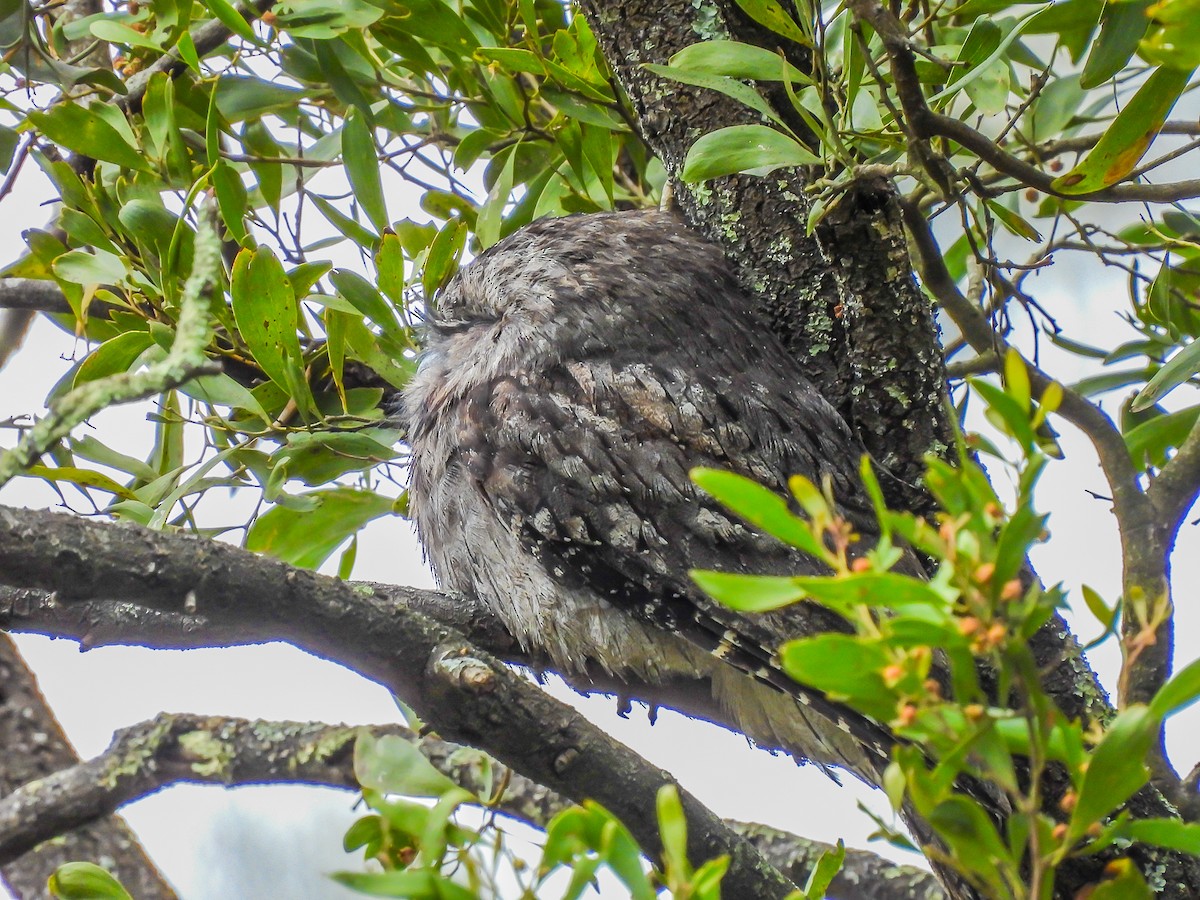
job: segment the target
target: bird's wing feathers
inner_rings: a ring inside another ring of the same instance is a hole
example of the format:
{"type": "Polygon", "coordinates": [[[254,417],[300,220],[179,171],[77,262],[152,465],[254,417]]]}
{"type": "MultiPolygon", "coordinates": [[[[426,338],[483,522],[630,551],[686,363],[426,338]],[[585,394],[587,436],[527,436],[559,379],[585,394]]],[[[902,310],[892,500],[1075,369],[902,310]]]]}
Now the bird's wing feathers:
{"type": "Polygon", "coordinates": [[[865,522],[870,510],[850,471],[828,469],[830,459],[854,466],[858,459],[845,427],[815,436],[812,410],[798,410],[795,422],[785,422],[755,398],[771,388],[731,375],[672,369],[668,363],[615,365],[585,361],[548,373],[518,375],[497,381],[471,394],[463,411],[471,422],[472,442],[463,442],[464,465],[498,515],[553,577],[568,586],[586,586],[636,617],[672,631],[806,703],[861,740],[878,745],[887,740],[885,730],[871,722],[848,723],[845,708],[795,684],[779,668],[773,651],[788,637],[847,628],[843,619],[809,603],[750,619],[709,599],[687,577],[688,569],[705,568],[737,572],[816,573],[820,564],[741,523],[691,483],[688,470],[699,465],[732,469],[781,490],[792,473],[818,480],[828,471],[844,513],[865,522]]]}

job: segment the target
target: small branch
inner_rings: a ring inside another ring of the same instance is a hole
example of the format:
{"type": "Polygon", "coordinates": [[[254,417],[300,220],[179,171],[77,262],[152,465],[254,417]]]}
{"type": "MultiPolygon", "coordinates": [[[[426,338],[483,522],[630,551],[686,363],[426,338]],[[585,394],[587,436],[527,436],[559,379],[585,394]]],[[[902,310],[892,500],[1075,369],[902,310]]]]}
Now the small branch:
{"type": "MultiPolygon", "coordinates": [[[[139,900],[176,900],[176,894],[154,866],[128,825],[118,816],[101,816],[40,846],[9,863],[0,864],[0,888],[6,886],[15,897],[45,897],[47,880],[60,865],[73,860],[102,860],[106,868],[120,879],[139,900]]],[[[79,763],[79,759],[41,693],[35,677],[9,637],[0,634],[0,747],[5,748],[0,758],[0,799],[23,785],[79,763]]]]}
{"type": "MultiPolygon", "coordinates": [[[[993,329],[983,314],[960,290],[946,268],[944,260],[924,217],[909,204],[904,204],[905,219],[917,253],[922,281],[954,321],[965,339],[978,354],[1003,358],[1013,347],[993,329]]],[[[1123,438],[1109,417],[1096,406],[1065,386],[1058,414],[1084,432],[1094,445],[1112,491],[1119,522],[1125,510],[1145,510],[1149,506],[1137,480],[1137,472],[1123,438]]],[[[1022,357],[1035,395],[1039,398],[1054,380],[1034,364],[1022,357]]]]}
{"type": "MultiPolygon", "coordinates": [[[[47,512],[0,507],[0,571],[11,586],[57,591],[60,601],[119,599],[171,613],[204,617],[229,629],[261,630],[324,658],[335,659],[405,697],[432,726],[445,735],[480,748],[545,786],[575,799],[595,798],[622,820],[649,854],[661,852],[654,798],[659,788],[674,780],[477,647],[422,614],[400,608],[381,610],[371,602],[374,592],[197,536],[160,533],[127,524],[110,525],[47,512]],[[373,632],[371,625],[383,613],[389,628],[373,632]]],[[[679,791],[689,825],[688,853],[697,862],[728,854],[732,862],[725,883],[732,896],[775,898],[790,893],[791,884],[686,791],[679,791]]]]}
{"type": "Polygon", "coordinates": [[[26,432],[16,447],[0,456],[0,487],[19,473],[88,418],[113,405],[141,399],[186,382],[197,375],[220,369],[204,354],[212,335],[207,292],[211,283],[217,283],[221,269],[220,241],[210,215],[203,215],[195,240],[193,269],[184,287],[174,343],[164,359],[142,371],[120,373],[85,383],[52,402],[49,413],[26,432]]]}
{"type": "Polygon", "coordinates": [[[0,282],[0,309],[11,309],[60,314],[71,314],[72,310],[61,290],[55,282],[37,279],[15,278],[2,278],[0,282]]]}
{"type": "MultiPolygon", "coordinates": [[[[923,141],[933,137],[949,138],[985,161],[997,171],[1041,192],[1067,199],[1094,202],[1125,202],[1130,201],[1173,202],[1200,196],[1200,180],[1190,180],[1164,185],[1140,184],[1118,184],[1087,194],[1065,194],[1051,188],[1055,178],[1018,157],[1003,150],[994,139],[972,128],[961,120],[935,112],[928,105],[913,59],[914,47],[902,23],[879,0],[851,0],[849,6],[855,17],[870,24],[880,36],[891,63],[893,78],[908,127],[921,141],[915,149],[931,156],[923,141]]],[[[923,159],[936,181],[946,190],[950,164],[942,158],[932,167],[929,159],[923,159]]],[[[956,192],[948,190],[948,197],[956,192]]]]}
{"type": "MultiPolygon", "coordinates": [[[[173,47],[168,52],[134,75],[126,83],[127,93],[115,102],[125,113],[139,110],[150,80],[157,73],[164,72],[171,76],[187,67],[177,48],[173,47]]],[[[231,30],[216,18],[191,33],[197,56],[201,59],[221,45],[231,37],[231,30]]],[[[276,4],[277,0],[256,0],[239,12],[245,20],[251,21],[276,4]]]]}
{"type": "Polygon", "coordinates": [[[1002,363],[995,353],[983,353],[962,361],[947,364],[947,376],[952,379],[963,379],[973,375],[993,373],[1000,370],[1002,363]]]}

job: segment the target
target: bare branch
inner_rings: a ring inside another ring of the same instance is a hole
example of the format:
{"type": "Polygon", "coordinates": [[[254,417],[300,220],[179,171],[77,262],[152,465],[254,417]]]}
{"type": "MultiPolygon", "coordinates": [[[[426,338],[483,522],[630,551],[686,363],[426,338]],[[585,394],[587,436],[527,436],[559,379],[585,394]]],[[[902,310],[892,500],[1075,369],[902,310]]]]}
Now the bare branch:
{"type": "MultiPolygon", "coordinates": [[[[78,763],[78,757],[41,694],[35,677],[9,637],[0,634],[0,744],[4,749],[3,763],[0,767],[0,797],[4,797],[22,785],[78,763]]],[[[116,815],[96,818],[84,826],[62,834],[58,840],[44,843],[15,861],[0,865],[0,885],[6,885],[16,897],[44,897],[47,879],[61,864],[78,859],[104,860],[106,866],[138,897],[147,900],[174,900],[176,895],[146,855],[131,829],[116,815]]]]}
{"type": "Polygon", "coordinates": [[[60,314],[70,314],[72,311],[62,291],[54,281],[22,278],[2,278],[0,282],[0,308],[60,314]]]}
{"type": "MultiPolygon", "coordinates": [[[[913,46],[903,24],[884,5],[874,0],[852,0],[850,7],[856,18],[871,25],[881,37],[892,67],[892,73],[907,125],[926,151],[925,156],[932,158],[932,153],[923,141],[934,136],[952,139],[1002,173],[1029,187],[1051,195],[1092,202],[1121,202],[1134,201],[1173,202],[1200,196],[1200,180],[1195,179],[1164,185],[1140,184],[1120,184],[1087,194],[1064,194],[1052,188],[1055,178],[1022,159],[1003,150],[995,140],[972,128],[961,120],[935,112],[927,104],[914,63],[913,46]]],[[[930,173],[951,196],[955,193],[946,180],[950,173],[949,163],[939,158],[930,173]]]]}
{"type": "MultiPolygon", "coordinates": [[[[957,325],[967,342],[978,354],[1001,358],[1014,348],[995,331],[979,308],[963,295],[945,267],[945,262],[924,217],[913,207],[905,205],[906,222],[919,258],[922,281],[957,325]]],[[[1123,509],[1142,509],[1148,504],[1137,480],[1137,473],[1122,436],[1108,416],[1096,406],[1065,386],[1058,413],[1085,433],[1095,446],[1117,505],[1119,519],[1123,509]]],[[[1054,380],[1033,363],[1023,359],[1035,395],[1040,397],[1054,380]]]]}

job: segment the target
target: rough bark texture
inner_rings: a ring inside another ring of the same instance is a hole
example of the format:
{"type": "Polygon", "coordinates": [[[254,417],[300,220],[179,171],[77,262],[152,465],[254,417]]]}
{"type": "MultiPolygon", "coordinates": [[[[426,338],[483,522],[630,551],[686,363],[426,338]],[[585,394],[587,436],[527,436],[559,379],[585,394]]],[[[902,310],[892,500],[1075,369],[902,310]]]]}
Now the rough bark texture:
{"type": "MultiPolygon", "coordinates": [[[[888,861],[874,854],[848,849],[841,869],[829,887],[825,897],[831,900],[944,900],[947,895],[935,878],[928,872],[888,861]]],[[[798,843],[792,835],[761,825],[735,825],[736,829],[747,838],[778,868],[799,884],[803,884],[822,853],[833,848],[816,842],[798,843]]]]}
{"type": "MultiPolygon", "coordinates": [[[[828,399],[853,424],[876,459],[903,482],[891,487],[894,501],[910,509],[924,504],[920,483],[924,453],[943,451],[950,444],[950,426],[944,403],[945,375],[930,303],[913,281],[898,205],[891,190],[878,183],[847,192],[811,238],[805,234],[810,205],[805,172],[787,168],[767,177],[735,176],[677,189],[678,203],[691,223],[722,246],[744,285],[761,298],[774,329],[828,399]]],[[[765,32],[737,13],[735,5],[651,0],[583,0],[581,5],[638,117],[641,134],[676,182],[688,149],[700,135],[722,127],[757,122],[757,115],[724,95],[663,79],[644,68],[644,64],[665,64],[674,53],[700,40],[724,37],[762,43],[765,32]]]]}
{"type": "MultiPolygon", "coordinates": [[[[85,858],[111,870],[139,900],[172,900],[176,895],[147,857],[128,826],[117,816],[96,817],[75,830],[63,829],[45,835],[63,834],[60,840],[45,842],[18,859],[0,862],[0,879],[14,895],[25,900],[50,897],[46,880],[62,863],[85,858]]],[[[0,799],[9,796],[18,786],[49,776],[79,761],[37,687],[36,681],[8,635],[0,635],[0,745],[3,749],[4,763],[0,768],[0,799]]]]}

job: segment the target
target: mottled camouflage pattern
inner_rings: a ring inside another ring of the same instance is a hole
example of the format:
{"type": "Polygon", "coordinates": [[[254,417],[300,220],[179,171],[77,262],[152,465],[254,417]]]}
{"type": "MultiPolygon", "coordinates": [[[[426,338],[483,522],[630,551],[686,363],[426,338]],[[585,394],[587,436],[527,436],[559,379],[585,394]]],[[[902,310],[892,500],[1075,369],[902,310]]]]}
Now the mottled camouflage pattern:
{"type": "Polygon", "coordinates": [[[875,779],[886,734],[879,726],[790,681],[776,666],[774,650],[789,635],[847,628],[835,615],[808,605],[765,616],[744,617],[709,600],[687,577],[691,567],[750,573],[815,573],[822,569],[814,560],[748,528],[696,488],[687,475],[695,465],[734,470],[784,493],[788,475],[830,479],[842,512],[868,539],[877,527],[856,472],[864,449],[765,327],[751,298],[735,283],[719,252],[667,213],[638,211],[538,221],[500,242],[458,273],[441,294],[429,325],[427,349],[405,400],[412,453],[411,509],[430,560],[443,587],[476,595],[495,610],[522,645],[542,650],[568,672],[597,664],[614,674],[653,682],[666,675],[712,677],[715,694],[740,729],[758,741],[825,765],[841,766],[875,779]]]}

